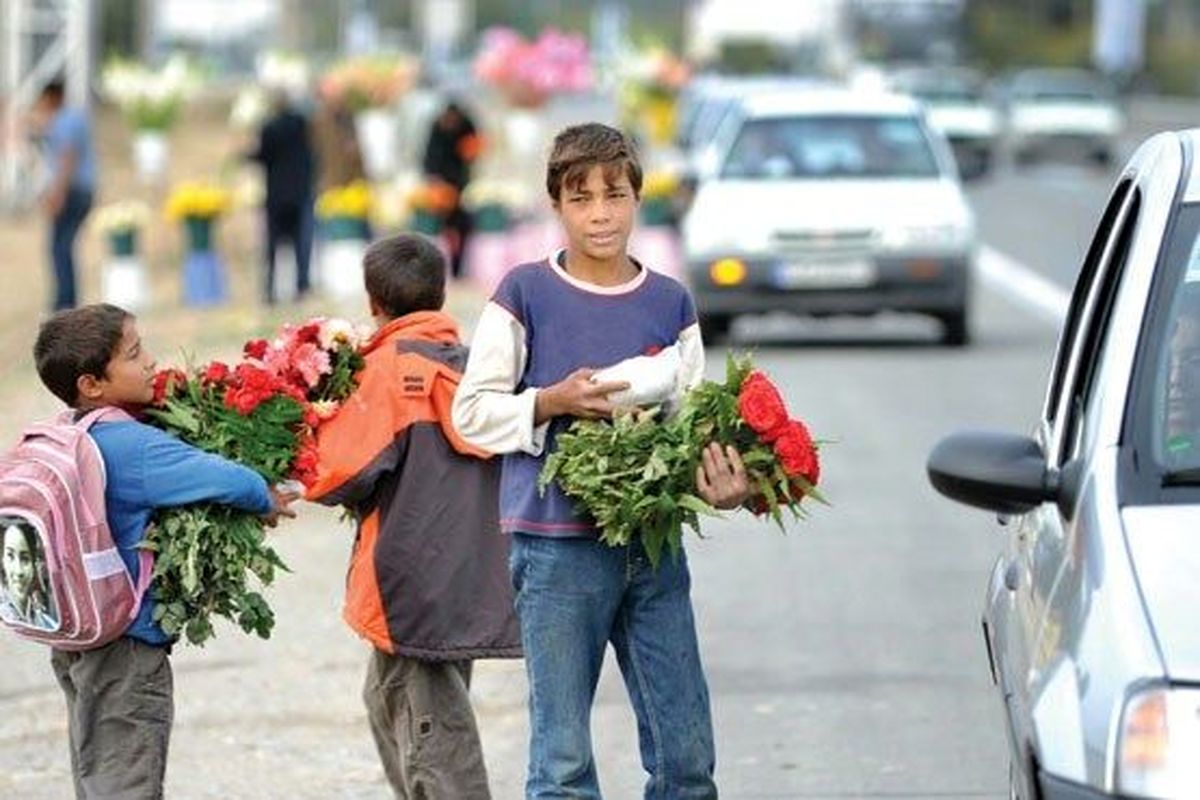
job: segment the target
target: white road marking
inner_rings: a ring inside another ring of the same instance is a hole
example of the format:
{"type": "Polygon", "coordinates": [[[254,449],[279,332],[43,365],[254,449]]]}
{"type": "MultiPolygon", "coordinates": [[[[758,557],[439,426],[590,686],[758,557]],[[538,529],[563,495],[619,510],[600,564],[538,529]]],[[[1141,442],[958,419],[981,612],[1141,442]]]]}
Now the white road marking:
{"type": "Polygon", "coordinates": [[[1060,327],[1065,319],[1070,299],[1069,291],[1049,280],[1030,267],[988,245],[981,245],[977,257],[978,272],[982,280],[988,287],[1006,295],[1032,311],[1044,320],[1060,327]]]}

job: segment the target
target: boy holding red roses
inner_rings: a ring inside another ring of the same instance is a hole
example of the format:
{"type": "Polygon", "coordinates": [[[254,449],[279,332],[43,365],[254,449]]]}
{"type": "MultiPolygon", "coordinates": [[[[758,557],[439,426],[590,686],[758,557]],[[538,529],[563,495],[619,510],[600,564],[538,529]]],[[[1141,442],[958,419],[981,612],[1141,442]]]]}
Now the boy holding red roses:
{"type": "MultiPolygon", "coordinates": [[[[631,388],[627,382],[594,379],[595,369],[645,355],[669,353],[674,379],[665,383],[673,401],[702,378],[704,355],[692,299],[677,282],[648,270],[627,255],[626,246],[637,208],[643,173],[632,145],[623,134],[602,124],[586,124],[565,129],[556,137],[547,170],[547,188],[568,240],[567,248],[542,261],[519,266],[508,273],[478,321],[471,355],[454,403],[454,421],[464,439],[484,449],[505,454],[501,482],[501,527],[512,534],[511,569],[530,685],[531,740],[526,797],[600,796],[590,737],[590,711],[607,643],[612,642],[637,716],[643,766],[649,774],[646,797],[716,798],[715,758],[708,693],[700,659],[690,596],[690,577],[684,553],[652,567],[640,539],[619,548],[600,543],[594,522],[554,483],[541,495],[536,481],[556,437],[575,420],[609,417],[615,409],[608,395],[631,388]]],[[[697,492],[712,506],[735,509],[751,495],[738,452],[713,445],[706,448],[697,476],[697,492]]]]}

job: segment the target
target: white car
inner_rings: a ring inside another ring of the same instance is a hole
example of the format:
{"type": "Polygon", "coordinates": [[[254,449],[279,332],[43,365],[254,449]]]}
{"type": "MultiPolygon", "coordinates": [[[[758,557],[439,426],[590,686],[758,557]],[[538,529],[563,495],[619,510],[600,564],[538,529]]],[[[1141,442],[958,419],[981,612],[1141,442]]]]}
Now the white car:
{"type": "Polygon", "coordinates": [[[926,125],[919,102],[909,97],[828,89],[748,96],[740,104],[737,118],[713,145],[715,151],[682,227],[687,271],[703,330],[710,339],[726,334],[735,315],[781,311],[815,315],[869,315],[886,309],[930,314],[942,322],[944,343],[961,346],[969,340],[969,285],[976,244],[975,225],[945,140],[926,125]]]}
{"type": "Polygon", "coordinates": [[[1017,163],[1027,163],[1052,150],[1071,149],[1082,152],[1097,163],[1109,164],[1115,156],[1117,140],[1124,127],[1124,119],[1111,90],[1096,77],[1084,70],[1028,70],[1017,73],[1003,90],[1007,108],[1007,136],[1010,149],[1017,163]]]}
{"type": "Polygon", "coordinates": [[[1001,119],[998,111],[985,95],[983,78],[971,70],[922,68],[903,71],[894,75],[889,84],[894,90],[916,97],[925,104],[928,123],[946,137],[952,147],[961,174],[965,179],[983,176],[990,169],[1001,130],[1001,119]]]}

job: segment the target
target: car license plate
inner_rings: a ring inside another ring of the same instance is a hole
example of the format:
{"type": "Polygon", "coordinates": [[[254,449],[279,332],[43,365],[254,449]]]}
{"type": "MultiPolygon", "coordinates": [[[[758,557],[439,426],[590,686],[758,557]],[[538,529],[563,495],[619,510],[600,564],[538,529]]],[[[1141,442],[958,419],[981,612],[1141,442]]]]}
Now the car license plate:
{"type": "Polygon", "coordinates": [[[779,265],[774,274],[776,286],[786,289],[817,288],[844,288],[863,287],[871,285],[877,280],[875,264],[867,260],[849,260],[847,261],[819,261],[790,263],[779,265]]]}

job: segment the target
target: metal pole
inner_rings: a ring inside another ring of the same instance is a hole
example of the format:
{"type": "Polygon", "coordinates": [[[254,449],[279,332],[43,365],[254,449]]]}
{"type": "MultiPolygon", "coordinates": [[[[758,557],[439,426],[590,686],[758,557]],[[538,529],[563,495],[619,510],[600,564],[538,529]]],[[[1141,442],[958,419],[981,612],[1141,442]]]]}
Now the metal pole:
{"type": "Polygon", "coordinates": [[[90,103],[91,42],[92,27],[91,22],[92,0],[68,0],[65,6],[67,58],[65,74],[67,104],[85,109],[90,103]]]}
{"type": "Polygon", "coordinates": [[[4,84],[5,115],[4,120],[4,152],[3,195],[6,206],[15,206],[20,175],[19,153],[20,149],[20,123],[19,116],[22,112],[17,96],[25,59],[23,30],[24,22],[25,0],[8,0],[4,35],[8,56],[5,63],[4,84]]]}

